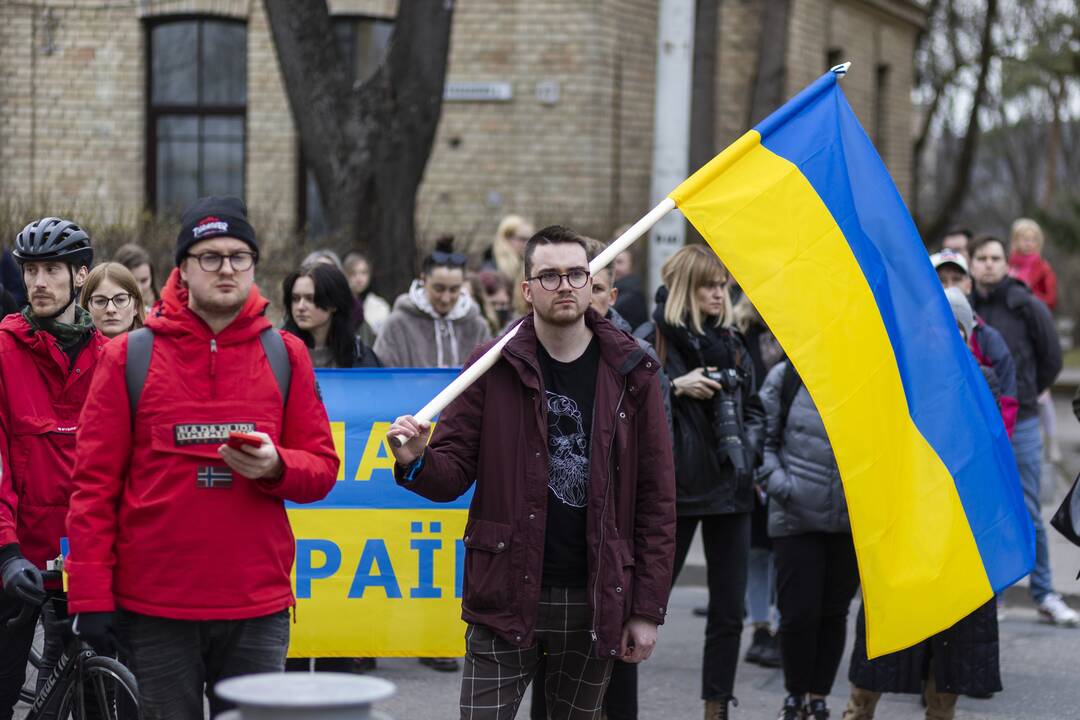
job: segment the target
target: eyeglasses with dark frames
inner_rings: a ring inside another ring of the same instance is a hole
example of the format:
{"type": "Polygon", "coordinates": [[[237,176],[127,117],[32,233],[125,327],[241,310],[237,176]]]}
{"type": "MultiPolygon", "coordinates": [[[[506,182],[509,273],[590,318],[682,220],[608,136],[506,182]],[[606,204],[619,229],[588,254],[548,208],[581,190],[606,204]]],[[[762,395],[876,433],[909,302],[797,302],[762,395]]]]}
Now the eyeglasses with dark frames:
{"type": "Polygon", "coordinates": [[[110,302],[120,311],[128,307],[133,299],[131,293],[121,293],[111,297],[98,294],[92,295],[89,299],[89,305],[95,309],[102,310],[106,309],[110,302]]]}
{"type": "Polygon", "coordinates": [[[228,260],[233,271],[242,272],[249,270],[255,263],[258,257],[254,252],[242,251],[225,255],[215,252],[205,252],[197,254],[189,254],[189,257],[195,258],[200,268],[206,272],[217,272],[222,268],[224,261],[228,260]]]}
{"type": "Polygon", "coordinates": [[[581,289],[587,284],[590,274],[588,270],[583,268],[575,268],[565,273],[559,273],[553,270],[541,272],[534,276],[526,279],[529,281],[538,280],[542,288],[550,292],[556,291],[561,287],[564,277],[571,289],[581,289]]]}

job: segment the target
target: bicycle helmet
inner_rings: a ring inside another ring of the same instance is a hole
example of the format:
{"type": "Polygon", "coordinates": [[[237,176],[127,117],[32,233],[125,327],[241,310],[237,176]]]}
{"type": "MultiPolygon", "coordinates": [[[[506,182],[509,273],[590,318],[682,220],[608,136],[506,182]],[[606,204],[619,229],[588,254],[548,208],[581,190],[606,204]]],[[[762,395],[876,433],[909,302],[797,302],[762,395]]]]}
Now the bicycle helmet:
{"type": "Polygon", "coordinates": [[[93,252],[89,235],[73,222],[55,217],[47,217],[29,224],[17,235],[13,255],[20,265],[29,261],[61,260],[76,268],[83,266],[92,266],[93,252]]]}

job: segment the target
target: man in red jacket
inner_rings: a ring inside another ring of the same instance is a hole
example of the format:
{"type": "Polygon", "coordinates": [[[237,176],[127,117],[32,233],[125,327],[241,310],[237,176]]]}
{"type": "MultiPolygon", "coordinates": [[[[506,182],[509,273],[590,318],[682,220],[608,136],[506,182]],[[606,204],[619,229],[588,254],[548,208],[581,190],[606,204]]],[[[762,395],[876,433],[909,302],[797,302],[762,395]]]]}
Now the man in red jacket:
{"type": "MultiPolygon", "coordinates": [[[[28,225],[17,235],[13,255],[21,267],[30,303],[20,313],[8,315],[0,324],[0,450],[3,465],[0,486],[0,619],[6,619],[25,603],[38,606],[46,599],[40,569],[57,556],[72,484],[78,418],[105,338],[96,331],[89,314],[74,302],[94,259],[89,236],[75,224],[58,218],[45,218],[28,225]]],[[[34,623],[8,630],[0,621],[0,718],[7,720],[18,697],[34,633],[34,623]]]]}
{"type": "Polygon", "coordinates": [[[453,500],[477,483],[465,535],[462,617],[468,624],[461,702],[462,717],[479,719],[512,717],[533,675],[540,654],[546,655],[545,696],[553,717],[597,718],[614,659],[640,663],[651,655],[667,604],[673,565],[675,528],[673,455],[657,375],[659,367],[633,340],[589,308],[592,289],[584,238],[565,228],[553,226],[540,231],[525,244],[523,293],[534,309],[504,349],[500,361],[445,410],[428,445],[428,425],[406,415],[397,419],[388,433],[409,438],[402,448],[392,441],[399,483],[436,502],[453,500]]]}
{"type": "Polygon", "coordinates": [[[288,609],[295,604],[290,582],[295,544],[283,502],[311,502],[323,498],[334,485],[339,463],[306,348],[295,336],[273,330],[265,315],[268,303],[253,284],[259,248],[241,200],[229,197],[202,198],[184,212],[175,255],[176,264],[153,315],[145,321],[153,346],[137,351],[142,337],[131,333],[107,345],[80,422],[74,494],[67,520],[71,546],[69,596],[77,631],[101,653],[119,642],[139,685],[144,718],[202,719],[204,692],[215,716],[226,707],[212,692],[216,681],[234,675],[283,669],[289,638],[288,609]],[[236,430],[260,439],[235,449],[226,443],[236,430]]]}

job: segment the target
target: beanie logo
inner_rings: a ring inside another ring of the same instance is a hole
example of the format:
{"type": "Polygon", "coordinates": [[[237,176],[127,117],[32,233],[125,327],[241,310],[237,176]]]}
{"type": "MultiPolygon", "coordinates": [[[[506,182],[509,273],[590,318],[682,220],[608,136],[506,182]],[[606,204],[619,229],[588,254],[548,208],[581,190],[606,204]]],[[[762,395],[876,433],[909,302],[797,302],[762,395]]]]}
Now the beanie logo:
{"type": "Polygon", "coordinates": [[[197,239],[211,232],[227,233],[229,228],[227,223],[214,216],[209,216],[200,220],[194,227],[192,231],[193,237],[197,239]]]}

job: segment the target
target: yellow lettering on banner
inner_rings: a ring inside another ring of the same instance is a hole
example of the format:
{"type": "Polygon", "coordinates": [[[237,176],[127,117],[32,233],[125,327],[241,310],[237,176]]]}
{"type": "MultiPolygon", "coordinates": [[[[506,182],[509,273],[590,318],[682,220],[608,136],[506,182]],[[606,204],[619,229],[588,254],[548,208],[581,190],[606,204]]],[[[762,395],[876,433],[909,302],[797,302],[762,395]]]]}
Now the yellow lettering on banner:
{"type": "Polygon", "coordinates": [[[340,481],[344,480],[345,456],[345,439],[346,425],[344,421],[330,422],[335,452],[339,460],[339,467],[336,480],[340,481]]]}
{"type": "Polygon", "coordinates": [[[355,477],[356,481],[369,481],[375,470],[383,469],[393,472],[394,459],[388,443],[386,437],[391,425],[389,422],[375,422],[372,426],[355,477]]]}

